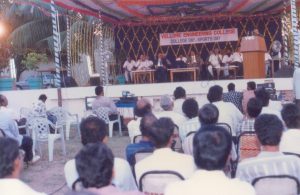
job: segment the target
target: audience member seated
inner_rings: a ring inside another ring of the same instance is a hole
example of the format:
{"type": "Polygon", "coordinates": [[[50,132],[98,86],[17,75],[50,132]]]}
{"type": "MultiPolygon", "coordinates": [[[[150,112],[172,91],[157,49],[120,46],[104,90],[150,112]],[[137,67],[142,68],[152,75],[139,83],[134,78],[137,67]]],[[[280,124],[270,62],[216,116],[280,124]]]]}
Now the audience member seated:
{"type": "Polygon", "coordinates": [[[226,176],[223,171],[225,168],[230,157],[232,145],[231,135],[227,132],[224,128],[216,126],[205,126],[201,128],[201,130],[196,133],[193,144],[194,150],[193,154],[195,163],[198,169],[190,178],[185,181],[175,182],[168,185],[165,191],[165,195],[181,195],[185,194],[190,195],[201,195],[199,194],[208,195],[242,195],[255,195],[254,188],[250,184],[241,181],[237,179],[231,179],[226,176]]]}
{"type": "Polygon", "coordinates": [[[183,115],[182,105],[186,98],[186,92],[184,88],[182,87],[177,87],[174,92],[173,94],[174,96],[174,109],[173,107],[174,112],[176,112],[183,115]]]}
{"type": "Polygon", "coordinates": [[[19,150],[19,143],[14,140],[10,138],[0,138],[0,194],[3,195],[46,195],[43,193],[39,193],[35,191],[19,179],[22,169],[23,165],[23,161],[24,155],[22,150],[19,150]]]}
{"type": "Polygon", "coordinates": [[[247,90],[243,92],[243,97],[242,101],[243,113],[246,114],[247,114],[247,106],[248,102],[250,99],[255,97],[255,93],[254,92],[256,88],[256,83],[253,81],[251,81],[247,83],[247,90]]]}
{"type": "Polygon", "coordinates": [[[1,111],[5,111],[8,114],[10,114],[11,118],[14,120],[18,121],[19,119],[19,117],[16,112],[12,109],[8,107],[8,101],[6,97],[6,96],[0,94],[0,109],[1,111]]]}
{"type": "MultiPolygon", "coordinates": [[[[201,127],[213,125],[217,123],[218,121],[219,113],[218,109],[215,105],[211,104],[206,104],[200,108],[198,118],[199,116],[199,120],[201,127]]],[[[196,134],[189,134],[191,135],[187,135],[182,144],[183,150],[185,154],[193,155],[193,143],[194,135],[196,134]]],[[[199,131],[201,129],[200,127],[199,131]]]]}
{"type": "Polygon", "coordinates": [[[231,103],[222,101],[223,91],[222,87],[215,85],[210,88],[208,93],[207,95],[207,99],[218,108],[219,112],[219,117],[218,122],[221,123],[227,123],[231,128],[233,137],[237,135],[236,134],[239,130],[239,126],[242,121],[243,117],[242,113],[231,103]]]}
{"type": "Polygon", "coordinates": [[[283,125],[280,119],[276,115],[270,114],[263,114],[258,116],[255,122],[254,126],[256,134],[261,145],[261,152],[255,157],[246,159],[241,161],[238,166],[236,177],[248,182],[251,183],[255,178],[272,175],[288,175],[300,178],[300,158],[292,155],[285,155],[279,151],[279,146],[283,130],[283,125]]]}
{"type": "Polygon", "coordinates": [[[262,87],[263,88],[258,88],[255,90],[255,94],[256,98],[260,100],[262,103],[263,108],[262,109],[261,114],[273,114],[277,116],[281,121],[282,119],[280,112],[276,109],[274,109],[274,107],[270,105],[269,106],[270,100],[270,95],[266,89],[262,87]]]}
{"type": "Polygon", "coordinates": [[[132,120],[127,124],[129,136],[132,144],[133,142],[133,138],[138,135],[141,135],[140,126],[141,119],[147,114],[152,113],[152,106],[149,100],[145,98],[141,98],[143,99],[138,100],[136,105],[134,109],[134,114],[137,118],[138,119],[132,120]]]}
{"type": "MultiPolygon", "coordinates": [[[[101,142],[106,144],[108,141],[108,133],[106,125],[104,121],[94,116],[90,116],[82,121],[80,125],[81,139],[83,145],[86,145],[90,143],[101,143],[101,142]]],[[[123,191],[129,191],[137,189],[136,184],[129,165],[127,161],[119,158],[114,158],[114,177],[112,183],[118,188],[123,191]]],[[[68,161],[65,165],[64,170],[66,181],[69,188],[71,188],[73,184],[79,177],[76,168],[74,159],[68,161]]]]}
{"type": "MultiPolygon", "coordinates": [[[[34,103],[33,108],[34,115],[41,117],[43,117],[47,118],[47,114],[46,103],[45,105],[47,98],[48,97],[44,94],[41,94],[38,99],[38,102],[34,103]]],[[[50,121],[52,122],[51,119],[50,121]]]]}
{"type": "Polygon", "coordinates": [[[151,128],[153,124],[157,119],[152,113],[148,113],[150,114],[146,114],[141,120],[140,125],[140,129],[142,137],[142,140],[138,143],[129,144],[126,148],[126,156],[127,160],[132,167],[136,162],[135,161],[135,154],[140,151],[147,151],[154,150],[154,147],[151,141],[150,142],[149,134],[150,128],[151,128]]]}
{"type": "Polygon", "coordinates": [[[10,109],[6,109],[6,105],[8,104],[7,98],[3,95],[0,95],[0,129],[2,129],[6,136],[11,138],[15,140],[19,143],[20,148],[24,150],[25,152],[24,162],[29,163],[33,158],[33,152],[32,148],[33,146],[33,142],[32,138],[28,136],[24,136],[19,133],[19,130],[17,124],[12,115],[10,109]]]}
{"type": "Polygon", "coordinates": [[[165,170],[174,171],[180,174],[185,178],[189,178],[193,174],[195,167],[192,156],[175,152],[171,150],[171,146],[173,143],[173,135],[175,126],[170,118],[160,118],[155,122],[149,132],[150,139],[153,143],[156,149],[153,154],[138,162],[135,166],[135,170],[137,182],[138,182],[143,173],[150,171],[159,170],[165,170]]]}
{"type": "Polygon", "coordinates": [[[98,195],[136,195],[143,194],[137,191],[124,192],[112,183],[113,178],[114,174],[114,168],[116,168],[115,159],[111,151],[106,145],[99,142],[99,143],[88,144],[82,148],[80,152],[76,155],[75,160],[76,168],[78,172],[79,177],[74,184],[74,188],[78,182],[87,190],[98,195]]]}
{"type": "Polygon", "coordinates": [[[300,141],[300,111],[299,107],[295,104],[286,104],[283,108],[281,112],[282,117],[285,124],[288,130],[283,133],[282,139],[280,143],[280,151],[285,152],[299,154],[300,156],[300,149],[299,145],[300,141]]]}
{"type": "Polygon", "coordinates": [[[172,100],[169,95],[165,95],[161,97],[160,101],[160,105],[163,110],[163,111],[156,113],[155,114],[157,118],[168,117],[172,119],[177,126],[178,127],[184,122],[186,121],[185,117],[183,115],[176,113],[178,112],[173,111],[173,107],[174,105],[172,100]]]}
{"type": "Polygon", "coordinates": [[[110,109],[110,113],[109,114],[110,120],[112,120],[116,119],[116,115],[118,114],[118,111],[116,106],[114,102],[109,98],[104,96],[104,91],[102,86],[97,86],[95,89],[95,93],[97,97],[96,98],[92,104],[92,110],[95,110],[101,107],[105,107],[110,109]]]}
{"type": "Polygon", "coordinates": [[[236,92],[235,89],[235,85],[233,83],[229,83],[227,87],[228,87],[228,93],[224,93],[223,98],[224,102],[230,102],[234,104],[240,111],[241,113],[242,111],[242,102],[243,94],[240,92],[236,92]]]}
{"type": "Polygon", "coordinates": [[[243,120],[241,126],[240,132],[249,131],[254,131],[254,123],[256,118],[258,117],[262,110],[262,105],[261,101],[256,98],[252,98],[248,101],[247,108],[247,114],[243,120]]]}

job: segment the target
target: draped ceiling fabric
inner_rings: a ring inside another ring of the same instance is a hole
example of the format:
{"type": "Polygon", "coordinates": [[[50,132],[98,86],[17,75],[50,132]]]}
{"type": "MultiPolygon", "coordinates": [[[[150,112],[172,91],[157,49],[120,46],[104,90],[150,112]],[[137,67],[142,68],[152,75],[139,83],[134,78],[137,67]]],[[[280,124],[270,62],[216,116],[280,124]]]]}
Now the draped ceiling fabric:
{"type": "MultiPolygon", "coordinates": [[[[159,51],[167,52],[168,55],[175,56],[182,54],[186,55],[192,50],[199,52],[205,60],[208,53],[212,48],[217,47],[222,49],[226,48],[235,49],[239,45],[241,37],[246,35],[246,32],[258,28],[265,37],[269,50],[274,40],[282,41],[281,24],[281,15],[284,9],[284,0],[55,0],[56,5],[80,13],[98,17],[100,12],[104,21],[113,24],[115,28],[115,33],[116,49],[118,53],[123,52],[137,58],[140,54],[145,53],[149,55],[152,60],[159,51]],[[225,28],[236,27],[239,31],[239,42],[216,43],[170,46],[159,47],[159,33],[166,32],[176,32],[225,28]]],[[[289,0],[286,5],[289,11],[289,0]]],[[[300,5],[300,0],[297,0],[297,5],[300,5]]],[[[43,1],[48,2],[51,0],[44,0],[43,1]]]]}

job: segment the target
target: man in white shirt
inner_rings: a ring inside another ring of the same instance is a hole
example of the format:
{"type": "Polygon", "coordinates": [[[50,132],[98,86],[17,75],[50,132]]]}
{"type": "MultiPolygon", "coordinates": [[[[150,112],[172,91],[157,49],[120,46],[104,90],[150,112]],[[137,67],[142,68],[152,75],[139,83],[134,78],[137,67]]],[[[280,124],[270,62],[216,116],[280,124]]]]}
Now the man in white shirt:
{"type": "Polygon", "coordinates": [[[238,47],[236,51],[230,56],[231,64],[234,65],[238,66],[238,74],[239,76],[243,76],[243,56],[240,52],[240,47],[238,47]]]}
{"type": "Polygon", "coordinates": [[[140,178],[145,172],[157,170],[172,171],[174,171],[178,173],[184,177],[184,178],[188,178],[192,175],[196,168],[193,160],[192,156],[179,153],[172,151],[170,148],[173,142],[173,135],[175,126],[170,118],[160,118],[155,122],[149,132],[149,136],[156,149],[153,154],[138,162],[135,166],[136,179],[138,183],[140,178]]]}
{"type": "Polygon", "coordinates": [[[20,177],[21,172],[23,168],[23,161],[24,155],[19,149],[19,144],[14,140],[10,138],[0,138],[0,194],[3,195],[44,195],[46,194],[37,192],[31,188],[26,184],[19,179],[20,177]]]}
{"type": "Polygon", "coordinates": [[[146,56],[145,55],[141,55],[140,58],[136,64],[137,71],[138,70],[147,70],[152,69],[148,66],[150,65],[149,61],[146,60],[146,56]]]}
{"type": "Polygon", "coordinates": [[[236,177],[248,182],[252,183],[255,178],[273,175],[288,175],[296,177],[298,180],[300,177],[300,158],[292,155],[285,155],[279,151],[279,146],[284,127],[280,119],[276,115],[270,114],[262,114],[255,119],[254,127],[256,134],[261,146],[261,152],[255,157],[242,160],[238,165],[236,177]]]}
{"type": "Polygon", "coordinates": [[[182,87],[178,87],[174,90],[173,95],[175,100],[174,101],[174,106],[173,111],[178,113],[184,115],[183,112],[182,107],[184,100],[185,102],[186,96],[186,92],[184,88],[182,87]]]}
{"type": "Polygon", "coordinates": [[[128,56],[127,59],[123,65],[123,68],[125,72],[124,71],[125,75],[125,78],[127,83],[130,83],[132,78],[132,74],[131,72],[135,66],[136,64],[136,63],[133,59],[132,60],[130,56],[128,56]]]}
{"type": "Polygon", "coordinates": [[[272,59],[271,55],[267,52],[265,54],[264,60],[265,58],[265,72],[266,76],[268,75],[272,75],[270,73],[271,70],[269,69],[271,69],[272,59]]]}
{"type": "Polygon", "coordinates": [[[299,107],[295,104],[286,104],[283,108],[281,112],[282,117],[286,127],[288,130],[283,133],[280,144],[280,151],[283,152],[293,153],[298,154],[300,155],[300,149],[299,145],[300,141],[300,111],[299,107]]]}
{"type": "Polygon", "coordinates": [[[207,99],[218,108],[219,112],[219,117],[218,122],[221,123],[226,123],[231,127],[232,135],[232,136],[236,136],[238,131],[239,131],[239,125],[242,121],[243,120],[243,116],[242,114],[236,106],[230,102],[225,102],[222,100],[223,94],[223,90],[221,86],[215,85],[210,88],[209,91],[207,95],[207,99]]]}
{"type": "Polygon", "coordinates": [[[180,181],[172,183],[168,185],[165,191],[165,195],[185,195],[183,194],[192,195],[242,195],[255,195],[255,191],[253,187],[249,184],[241,181],[237,179],[231,179],[226,176],[223,171],[229,159],[232,146],[231,136],[224,128],[216,126],[206,126],[201,129],[202,130],[197,132],[194,138],[194,160],[196,165],[198,169],[190,178],[184,181],[180,181]]]}
{"type": "MultiPolygon", "coordinates": [[[[106,144],[108,140],[106,125],[104,121],[96,117],[91,116],[83,120],[80,126],[81,136],[81,140],[83,145],[87,145],[89,143],[94,143],[101,142],[106,144]]],[[[112,183],[117,187],[123,191],[129,191],[136,190],[137,188],[134,178],[132,174],[131,169],[127,161],[123,159],[119,158],[114,158],[114,171],[115,175],[112,183]]],[[[64,170],[66,180],[68,187],[72,187],[73,183],[79,178],[78,173],[76,169],[75,159],[73,159],[68,161],[65,165],[64,170]]]]}
{"type": "Polygon", "coordinates": [[[104,96],[104,90],[102,86],[97,86],[95,89],[95,93],[97,96],[95,100],[93,101],[92,106],[92,110],[95,110],[101,107],[105,107],[110,109],[109,115],[114,115],[118,114],[118,111],[116,106],[114,102],[114,101],[109,98],[104,96]]]}
{"type": "Polygon", "coordinates": [[[131,143],[133,143],[133,140],[135,136],[141,135],[140,126],[141,118],[150,113],[152,113],[152,106],[149,100],[145,98],[139,99],[134,109],[134,115],[138,118],[133,120],[132,120],[127,124],[129,137],[130,137],[131,143]]]}
{"type": "Polygon", "coordinates": [[[186,119],[183,115],[178,113],[174,111],[173,110],[174,105],[172,100],[169,95],[165,95],[161,97],[160,101],[160,105],[163,110],[163,111],[154,114],[158,118],[167,117],[172,119],[177,126],[178,128],[184,121],[185,123],[186,119]]]}
{"type": "Polygon", "coordinates": [[[231,61],[232,62],[230,57],[231,55],[231,50],[229,49],[227,49],[226,52],[225,56],[224,54],[222,58],[222,63],[223,63],[225,68],[224,73],[224,77],[228,77],[229,75],[229,68],[228,70],[230,63],[231,65],[231,61]]]}
{"type": "Polygon", "coordinates": [[[212,77],[214,76],[213,72],[213,68],[216,68],[217,70],[217,78],[219,78],[220,72],[221,71],[217,68],[220,68],[222,60],[222,56],[219,52],[219,49],[215,48],[213,52],[210,54],[209,59],[208,61],[210,65],[208,66],[208,70],[212,77]]]}
{"type": "Polygon", "coordinates": [[[273,114],[277,116],[278,118],[282,120],[282,118],[280,112],[282,110],[278,110],[278,106],[277,105],[275,109],[273,105],[272,107],[270,104],[270,95],[268,91],[263,87],[259,87],[261,88],[258,88],[254,91],[255,97],[261,101],[262,103],[263,108],[262,109],[261,114],[273,114]]]}

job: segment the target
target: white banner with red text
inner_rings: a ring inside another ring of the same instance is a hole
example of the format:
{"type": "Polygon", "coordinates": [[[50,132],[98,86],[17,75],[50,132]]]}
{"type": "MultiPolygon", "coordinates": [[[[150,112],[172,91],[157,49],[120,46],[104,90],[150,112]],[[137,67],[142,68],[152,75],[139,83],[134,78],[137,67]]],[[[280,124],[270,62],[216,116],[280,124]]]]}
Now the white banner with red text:
{"type": "Polygon", "coordinates": [[[160,46],[175,45],[197,44],[202,43],[219,42],[223,42],[238,41],[238,29],[236,28],[231,28],[229,29],[219,29],[215,30],[197,31],[184,32],[166,33],[161,33],[160,36],[160,46]]]}

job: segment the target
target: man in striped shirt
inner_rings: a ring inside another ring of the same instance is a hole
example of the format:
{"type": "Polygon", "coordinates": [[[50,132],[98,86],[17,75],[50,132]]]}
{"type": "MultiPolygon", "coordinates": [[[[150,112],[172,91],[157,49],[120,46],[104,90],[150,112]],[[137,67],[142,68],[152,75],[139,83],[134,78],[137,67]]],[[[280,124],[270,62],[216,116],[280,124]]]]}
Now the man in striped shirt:
{"type": "Polygon", "coordinates": [[[279,151],[279,145],[281,138],[283,130],[283,125],[281,121],[277,116],[270,114],[261,114],[255,121],[254,128],[257,135],[259,141],[262,147],[262,151],[258,155],[258,156],[241,161],[238,166],[236,177],[242,180],[246,181],[250,183],[256,178],[264,176],[277,175],[290,175],[295,177],[300,180],[300,158],[290,155],[285,155],[279,151]]]}

